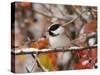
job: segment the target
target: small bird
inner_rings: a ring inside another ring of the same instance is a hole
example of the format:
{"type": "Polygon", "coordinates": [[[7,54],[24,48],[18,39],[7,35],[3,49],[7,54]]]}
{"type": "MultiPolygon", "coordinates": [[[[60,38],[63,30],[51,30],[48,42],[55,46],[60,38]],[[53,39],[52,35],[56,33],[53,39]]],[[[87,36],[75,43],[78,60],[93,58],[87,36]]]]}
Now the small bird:
{"type": "MultiPolygon", "coordinates": [[[[59,24],[53,24],[49,26],[48,29],[48,36],[49,42],[52,48],[56,49],[58,48],[62,49],[61,48],[63,49],[61,50],[66,49],[71,46],[70,45],[71,42],[69,38],[66,34],[64,28],[64,27],[59,24]]],[[[70,65],[68,65],[70,61],[72,56],[71,53],[72,52],[58,52],[57,55],[57,63],[59,67],[59,70],[69,69],[66,67],[70,65]]]]}

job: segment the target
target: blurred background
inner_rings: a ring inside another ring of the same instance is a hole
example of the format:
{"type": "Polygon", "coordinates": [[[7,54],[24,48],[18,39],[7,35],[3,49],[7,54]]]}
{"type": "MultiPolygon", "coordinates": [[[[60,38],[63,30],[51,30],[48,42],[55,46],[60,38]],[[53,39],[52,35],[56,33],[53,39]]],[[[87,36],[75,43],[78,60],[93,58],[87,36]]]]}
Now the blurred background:
{"type": "MultiPolygon", "coordinates": [[[[15,2],[14,6],[15,10],[15,19],[13,19],[12,24],[11,31],[12,29],[12,44],[11,46],[12,50],[17,50],[23,48],[36,48],[41,49],[48,48],[50,47],[47,36],[47,30],[48,26],[54,23],[58,23],[62,25],[65,25],[65,30],[68,35],[72,41],[74,40],[75,44],[76,42],[79,47],[91,46],[97,44],[97,37],[87,37],[89,36],[97,33],[97,7],[91,6],[80,6],[68,5],[64,5],[58,4],[60,5],[52,4],[43,4],[39,3],[21,2],[15,2]]],[[[71,59],[74,60],[70,63],[67,63],[71,65],[70,67],[65,69],[57,64],[57,52],[37,54],[39,60],[41,65],[47,70],[50,71],[69,70],[80,69],[90,69],[97,68],[97,64],[96,66],[97,60],[97,48],[90,48],[92,49],[87,49],[80,51],[72,51],[73,56],[75,56],[71,59]]],[[[14,60],[13,58],[12,60],[13,69],[15,65],[15,68],[15,72],[17,73],[38,72],[42,71],[38,64],[36,60],[32,54],[26,54],[24,55],[16,55],[14,60]],[[15,60],[15,64],[14,66],[13,62],[14,63],[15,60]]],[[[63,65],[66,66],[67,68],[67,65],[63,65]]],[[[11,56],[13,57],[13,55],[11,56]]]]}

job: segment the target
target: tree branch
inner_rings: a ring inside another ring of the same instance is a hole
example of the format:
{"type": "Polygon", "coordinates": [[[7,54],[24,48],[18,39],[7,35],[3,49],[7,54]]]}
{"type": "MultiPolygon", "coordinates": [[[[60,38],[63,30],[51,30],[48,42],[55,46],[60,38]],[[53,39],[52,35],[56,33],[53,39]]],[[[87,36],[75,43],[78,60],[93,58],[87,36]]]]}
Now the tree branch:
{"type": "Polygon", "coordinates": [[[45,49],[31,48],[26,48],[15,50],[11,50],[11,53],[16,55],[25,54],[32,54],[43,53],[56,52],[61,52],[74,51],[79,51],[92,48],[97,48],[97,45],[92,45],[94,46],[82,47],[71,47],[67,49],[60,48],[54,49],[53,48],[49,49],[45,49]]]}

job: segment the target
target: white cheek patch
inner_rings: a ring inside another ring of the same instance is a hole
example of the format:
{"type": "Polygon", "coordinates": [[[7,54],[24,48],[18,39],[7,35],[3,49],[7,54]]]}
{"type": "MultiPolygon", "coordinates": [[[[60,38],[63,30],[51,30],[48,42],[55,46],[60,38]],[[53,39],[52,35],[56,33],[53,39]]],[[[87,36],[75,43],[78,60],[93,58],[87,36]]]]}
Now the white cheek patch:
{"type": "Polygon", "coordinates": [[[64,32],[64,28],[63,27],[59,27],[57,30],[53,31],[50,32],[53,32],[55,34],[60,34],[64,32]]]}

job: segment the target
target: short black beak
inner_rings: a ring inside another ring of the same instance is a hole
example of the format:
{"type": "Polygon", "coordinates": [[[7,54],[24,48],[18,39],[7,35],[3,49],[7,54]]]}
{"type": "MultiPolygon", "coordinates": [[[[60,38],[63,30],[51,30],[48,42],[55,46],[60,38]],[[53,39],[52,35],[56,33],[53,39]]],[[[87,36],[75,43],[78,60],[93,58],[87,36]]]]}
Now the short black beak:
{"type": "Polygon", "coordinates": [[[49,29],[47,32],[51,32],[49,29]]]}

